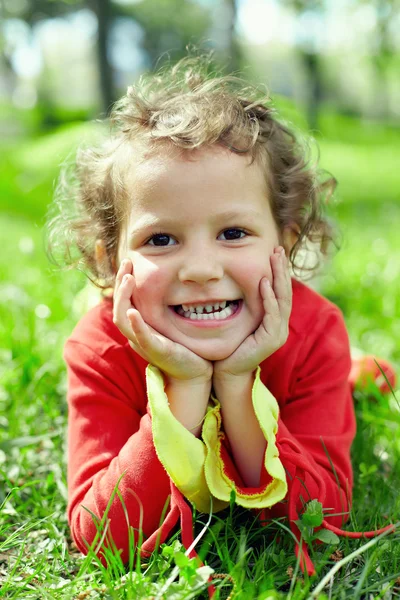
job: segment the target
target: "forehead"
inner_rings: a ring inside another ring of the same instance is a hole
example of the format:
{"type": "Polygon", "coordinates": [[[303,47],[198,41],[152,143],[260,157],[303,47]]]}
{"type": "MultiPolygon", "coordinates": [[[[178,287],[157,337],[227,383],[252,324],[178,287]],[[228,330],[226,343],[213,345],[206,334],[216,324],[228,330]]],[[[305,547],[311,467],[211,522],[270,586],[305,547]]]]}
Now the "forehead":
{"type": "Polygon", "coordinates": [[[232,201],[237,197],[241,196],[242,202],[246,201],[242,194],[246,191],[246,197],[254,195],[266,197],[267,193],[266,177],[264,171],[256,159],[252,164],[250,155],[241,155],[215,145],[214,147],[181,152],[175,148],[151,154],[145,154],[130,167],[127,178],[128,188],[131,209],[149,208],[160,202],[166,208],[167,200],[171,200],[185,196],[188,202],[191,198],[198,199],[199,193],[206,197],[211,194],[220,198],[232,196],[232,201]]]}

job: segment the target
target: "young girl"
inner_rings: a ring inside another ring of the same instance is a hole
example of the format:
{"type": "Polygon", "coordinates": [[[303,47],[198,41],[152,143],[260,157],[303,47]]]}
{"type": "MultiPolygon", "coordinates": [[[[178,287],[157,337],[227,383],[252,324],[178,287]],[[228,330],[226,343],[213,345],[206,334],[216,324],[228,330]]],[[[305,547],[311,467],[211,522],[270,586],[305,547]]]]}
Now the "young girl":
{"type": "MultiPolygon", "coordinates": [[[[301,539],[296,522],[310,500],[317,499],[325,506],[324,527],[337,532],[348,516],[352,487],[350,448],[356,430],[350,379],[351,362],[348,337],[341,312],[336,306],[290,275],[289,266],[296,274],[298,251],[309,242],[323,254],[332,235],[320,212],[323,197],[333,192],[334,180],[322,182],[290,130],[278,121],[267,100],[263,104],[253,90],[234,77],[204,77],[201,60],[185,59],[165,74],[141,79],[114,108],[112,119],[115,127],[110,140],[99,148],[81,151],[77,160],[77,178],[63,199],[77,207],[73,219],[62,212],[51,224],[54,238],[63,229],[81,253],[81,262],[89,271],[93,280],[114,291],[81,319],[64,348],[68,372],[69,429],[68,448],[69,521],[73,538],[83,554],[97,537],[96,521],[107,512],[105,548],[114,543],[126,563],[133,548],[129,547],[128,524],[143,531],[142,555],[148,555],[158,543],[164,542],[180,520],[185,547],[193,542],[190,504],[202,512],[218,511],[228,506],[232,489],[238,505],[257,510],[263,520],[287,515],[296,538],[301,539]],[[119,495],[112,494],[118,483],[119,495]]],[[[303,569],[314,572],[306,547],[295,544],[303,569]]]]}

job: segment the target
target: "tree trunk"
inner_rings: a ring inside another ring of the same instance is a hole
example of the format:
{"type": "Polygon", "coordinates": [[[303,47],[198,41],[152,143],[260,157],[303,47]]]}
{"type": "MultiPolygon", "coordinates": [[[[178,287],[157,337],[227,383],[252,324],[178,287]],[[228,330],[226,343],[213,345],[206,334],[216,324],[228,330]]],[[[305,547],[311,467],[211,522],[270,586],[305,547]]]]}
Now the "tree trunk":
{"type": "Polygon", "coordinates": [[[237,0],[226,0],[228,6],[231,14],[231,18],[228,29],[229,42],[228,43],[227,52],[229,59],[229,71],[237,71],[240,67],[240,52],[239,48],[238,43],[235,36],[234,29],[236,23],[237,15],[237,0]]]}
{"type": "Polygon", "coordinates": [[[301,54],[303,63],[304,64],[307,76],[307,117],[309,128],[313,130],[318,129],[319,115],[319,110],[322,97],[322,82],[320,73],[318,56],[316,53],[303,51],[301,54]]]}
{"type": "Polygon", "coordinates": [[[92,5],[98,20],[98,31],[97,54],[100,79],[100,86],[102,105],[105,115],[109,114],[112,104],[115,100],[112,69],[108,59],[107,52],[108,36],[111,23],[111,4],[110,0],[92,0],[92,5]]]}

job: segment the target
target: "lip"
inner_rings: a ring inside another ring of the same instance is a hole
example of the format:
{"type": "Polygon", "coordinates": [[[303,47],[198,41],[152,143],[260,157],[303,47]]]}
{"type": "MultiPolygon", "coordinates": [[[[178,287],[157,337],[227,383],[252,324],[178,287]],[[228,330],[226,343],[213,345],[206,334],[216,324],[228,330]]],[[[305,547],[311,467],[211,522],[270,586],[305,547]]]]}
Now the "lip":
{"type": "Polygon", "coordinates": [[[237,309],[232,315],[227,318],[223,320],[194,320],[183,317],[176,312],[173,307],[169,306],[170,310],[179,321],[188,324],[188,325],[203,328],[215,328],[222,327],[226,324],[229,324],[238,316],[242,309],[244,300],[240,299],[237,309]]]}
{"type": "Polygon", "coordinates": [[[231,299],[224,298],[222,299],[217,299],[199,300],[185,301],[179,304],[174,304],[169,306],[182,306],[183,304],[187,306],[203,305],[207,305],[207,304],[211,305],[222,302],[227,301],[233,302],[234,301],[241,300],[237,298],[231,299]]]}

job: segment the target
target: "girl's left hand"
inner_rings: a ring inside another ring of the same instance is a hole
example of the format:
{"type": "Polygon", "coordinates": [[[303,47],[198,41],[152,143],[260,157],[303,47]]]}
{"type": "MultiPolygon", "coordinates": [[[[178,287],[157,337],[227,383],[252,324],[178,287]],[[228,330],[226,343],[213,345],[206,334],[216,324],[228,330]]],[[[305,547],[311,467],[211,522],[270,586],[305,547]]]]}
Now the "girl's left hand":
{"type": "Polygon", "coordinates": [[[260,282],[260,291],[265,313],[262,321],[257,330],[246,338],[242,343],[230,356],[223,360],[215,362],[213,379],[223,380],[238,376],[251,374],[261,362],[278,350],[287,341],[289,330],[289,321],[292,305],[292,286],[286,256],[283,248],[277,247],[271,257],[271,262],[273,274],[273,289],[267,277],[263,277],[260,282]]]}

